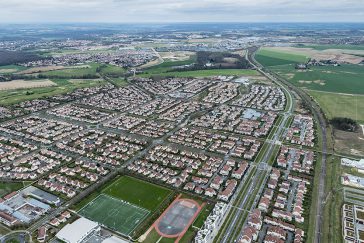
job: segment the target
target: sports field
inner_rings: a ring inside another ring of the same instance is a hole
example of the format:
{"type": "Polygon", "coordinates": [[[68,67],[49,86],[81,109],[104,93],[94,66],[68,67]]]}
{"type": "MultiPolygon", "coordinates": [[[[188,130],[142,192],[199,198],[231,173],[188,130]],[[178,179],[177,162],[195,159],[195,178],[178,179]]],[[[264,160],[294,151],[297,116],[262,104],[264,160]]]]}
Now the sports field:
{"type": "Polygon", "coordinates": [[[116,198],[104,194],[100,194],[99,196],[89,203],[78,212],[81,215],[89,219],[97,222],[111,229],[119,232],[125,235],[131,234],[136,227],[146,218],[149,213],[149,211],[143,208],[137,206],[116,198]]]}
{"type": "Polygon", "coordinates": [[[110,185],[103,190],[103,193],[111,196],[128,202],[151,211],[154,211],[164,200],[171,192],[171,190],[128,176],[122,176],[115,181],[110,185]]]}

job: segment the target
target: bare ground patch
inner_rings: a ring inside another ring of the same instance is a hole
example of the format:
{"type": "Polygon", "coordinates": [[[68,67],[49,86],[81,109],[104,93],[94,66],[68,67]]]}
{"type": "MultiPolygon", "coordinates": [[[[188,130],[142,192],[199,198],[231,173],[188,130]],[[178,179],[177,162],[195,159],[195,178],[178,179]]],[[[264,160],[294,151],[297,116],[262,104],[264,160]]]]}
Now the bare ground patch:
{"type": "Polygon", "coordinates": [[[52,71],[57,70],[61,70],[66,68],[63,66],[44,66],[42,67],[35,67],[22,71],[21,71],[16,74],[30,74],[42,72],[52,71]]]}
{"type": "Polygon", "coordinates": [[[77,84],[77,83],[92,82],[103,81],[103,79],[69,79],[68,81],[71,83],[77,84]]]}
{"type": "Polygon", "coordinates": [[[363,134],[361,130],[357,132],[347,132],[335,129],[334,132],[335,146],[335,150],[340,153],[348,154],[352,154],[358,156],[364,156],[364,144],[363,140],[364,138],[363,134]]]}
{"type": "Polygon", "coordinates": [[[183,61],[188,60],[193,54],[194,56],[194,52],[184,51],[177,51],[175,52],[159,52],[160,56],[164,59],[171,61],[183,61]]]}
{"type": "Polygon", "coordinates": [[[335,49],[319,50],[315,50],[311,48],[284,47],[270,47],[271,50],[286,52],[299,55],[304,55],[317,60],[334,60],[340,63],[344,63],[357,64],[361,63],[364,59],[363,57],[357,56],[358,55],[363,55],[364,51],[362,50],[351,50],[335,49]]]}
{"type": "Polygon", "coordinates": [[[17,71],[17,69],[0,69],[0,73],[4,74],[7,73],[13,73],[17,71]]]}
{"type": "Polygon", "coordinates": [[[10,90],[14,89],[31,88],[38,88],[43,87],[56,86],[57,84],[52,81],[48,79],[43,79],[45,80],[14,80],[6,82],[0,82],[0,90],[10,90]]]}
{"type": "Polygon", "coordinates": [[[49,66],[35,67],[22,71],[21,71],[16,74],[31,74],[45,72],[49,71],[53,71],[67,69],[73,69],[86,68],[90,68],[90,65],[80,65],[78,66],[49,66]]]}

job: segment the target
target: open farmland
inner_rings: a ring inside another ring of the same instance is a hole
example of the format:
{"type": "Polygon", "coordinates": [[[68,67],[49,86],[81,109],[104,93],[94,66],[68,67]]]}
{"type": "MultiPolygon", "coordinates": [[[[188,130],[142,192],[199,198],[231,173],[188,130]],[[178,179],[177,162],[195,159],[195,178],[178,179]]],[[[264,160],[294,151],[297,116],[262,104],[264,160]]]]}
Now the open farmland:
{"type": "Polygon", "coordinates": [[[265,66],[274,66],[290,64],[302,63],[307,61],[307,56],[294,54],[287,52],[275,51],[274,49],[268,48],[264,48],[259,50],[255,57],[258,62],[265,66]]]}
{"type": "Polygon", "coordinates": [[[4,66],[0,66],[0,74],[9,74],[13,73],[26,69],[25,67],[16,65],[8,65],[4,66]]]}
{"type": "Polygon", "coordinates": [[[81,82],[73,83],[65,79],[53,79],[52,81],[57,85],[48,87],[25,89],[25,88],[13,90],[0,90],[0,105],[8,105],[18,103],[23,101],[37,99],[66,93],[74,90],[78,88],[92,87],[99,86],[106,83],[104,80],[85,80],[85,82],[81,82]]]}
{"type": "Polygon", "coordinates": [[[337,45],[333,44],[325,45],[319,45],[311,44],[313,45],[308,44],[306,45],[299,45],[296,47],[301,48],[311,48],[317,50],[323,50],[334,49],[351,50],[364,50],[364,45],[337,45]]]}
{"type": "Polygon", "coordinates": [[[329,119],[331,119],[334,117],[346,117],[351,118],[360,122],[364,123],[364,95],[358,95],[342,94],[322,92],[313,91],[309,91],[309,94],[319,103],[321,107],[324,111],[329,119]]]}
{"type": "Polygon", "coordinates": [[[42,72],[39,74],[41,75],[48,78],[94,78],[98,76],[97,71],[98,64],[92,64],[88,65],[83,65],[80,67],[75,66],[75,68],[69,68],[58,70],[57,70],[42,72]]]}
{"type": "Polygon", "coordinates": [[[14,80],[6,82],[0,82],[0,90],[11,90],[23,88],[23,89],[36,88],[45,87],[54,86],[57,84],[48,79],[43,79],[45,80],[14,80]]]}
{"type": "Polygon", "coordinates": [[[364,94],[364,84],[363,80],[364,70],[363,66],[357,65],[344,64],[338,67],[330,66],[326,66],[310,67],[310,69],[304,70],[296,70],[293,65],[286,65],[269,68],[286,79],[290,82],[296,86],[303,88],[314,90],[330,92],[342,93],[355,94],[364,94]]]}
{"type": "Polygon", "coordinates": [[[18,74],[30,74],[44,72],[57,70],[61,70],[67,68],[63,66],[45,66],[43,67],[35,67],[24,70],[17,73],[18,74]]]}
{"type": "Polygon", "coordinates": [[[267,50],[283,53],[288,53],[293,55],[297,55],[304,56],[317,60],[332,60],[340,63],[359,64],[364,59],[363,54],[364,56],[364,50],[344,49],[324,49],[320,50],[309,47],[304,48],[302,47],[272,47],[267,50]]]}

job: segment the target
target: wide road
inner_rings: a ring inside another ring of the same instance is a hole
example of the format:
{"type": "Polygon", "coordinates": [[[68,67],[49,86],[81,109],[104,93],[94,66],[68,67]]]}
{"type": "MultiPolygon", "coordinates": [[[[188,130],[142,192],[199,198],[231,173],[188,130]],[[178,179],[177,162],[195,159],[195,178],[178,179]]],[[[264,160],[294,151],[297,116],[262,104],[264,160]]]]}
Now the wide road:
{"type": "MultiPolygon", "coordinates": [[[[275,147],[276,142],[280,140],[280,135],[285,127],[288,118],[293,112],[294,107],[293,104],[293,98],[289,90],[285,86],[280,83],[272,76],[261,71],[261,67],[258,66],[252,61],[250,59],[251,54],[247,50],[246,56],[247,60],[260,72],[269,79],[276,83],[284,90],[287,96],[287,100],[286,111],[283,115],[283,119],[281,119],[279,124],[277,125],[278,129],[276,130],[271,142],[269,143],[269,147],[264,152],[263,158],[259,161],[255,161],[258,163],[254,166],[258,166],[259,168],[263,167],[264,173],[260,172],[256,172],[251,183],[248,187],[247,190],[243,191],[243,198],[232,198],[229,205],[236,207],[240,209],[234,214],[229,217],[227,217],[226,222],[229,222],[227,226],[223,228],[221,234],[223,234],[221,242],[227,243],[228,242],[234,242],[235,238],[239,239],[242,233],[243,227],[245,223],[240,224],[244,218],[244,213],[246,210],[249,211],[256,206],[258,193],[261,193],[264,188],[267,179],[270,173],[271,168],[266,166],[268,161],[271,157],[275,147]],[[253,203],[250,207],[246,204],[250,201],[254,198],[253,203]],[[258,185],[257,182],[262,182],[258,185]],[[259,187],[257,191],[257,187],[259,187]]],[[[234,194],[239,194],[242,192],[240,187],[234,194]]]]}
{"type": "Polygon", "coordinates": [[[321,166],[320,171],[315,171],[315,173],[320,173],[318,188],[318,196],[317,196],[315,217],[316,217],[315,223],[314,242],[317,243],[321,242],[321,237],[322,231],[324,206],[325,196],[325,183],[326,171],[327,149],[327,132],[326,128],[327,126],[327,122],[323,113],[321,109],[313,99],[302,90],[296,87],[283,78],[272,73],[266,70],[255,60],[254,56],[257,49],[256,47],[249,55],[248,53],[248,59],[253,63],[257,70],[268,77],[274,77],[278,84],[284,85],[295,92],[300,98],[308,104],[318,123],[320,127],[322,139],[322,155],[321,166]]]}

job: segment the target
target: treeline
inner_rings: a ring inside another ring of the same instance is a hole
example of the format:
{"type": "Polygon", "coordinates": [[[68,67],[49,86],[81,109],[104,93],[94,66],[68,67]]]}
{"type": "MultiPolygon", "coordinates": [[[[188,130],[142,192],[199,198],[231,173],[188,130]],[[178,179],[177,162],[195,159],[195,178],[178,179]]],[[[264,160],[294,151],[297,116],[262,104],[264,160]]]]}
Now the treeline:
{"type": "Polygon", "coordinates": [[[52,75],[43,74],[39,74],[38,76],[37,74],[37,78],[42,79],[61,79],[95,79],[99,78],[99,75],[97,74],[90,74],[76,75],[78,74],[72,75],[56,75],[52,74],[52,75]]]}
{"type": "Polygon", "coordinates": [[[203,66],[209,63],[213,65],[222,66],[228,66],[233,65],[237,68],[243,69],[250,68],[249,62],[243,57],[237,54],[233,54],[228,52],[215,52],[201,51],[196,53],[196,61],[198,66],[203,66]]]}
{"type": "Polygon", "coordinates": [[[359,127],[358,123],[354,120],[349,118],[336,117],[332,119],[331,118],[330,122],[333,126],[334,128],[345,131],[353,132],[357,131],[359,127]]]}
{"type": "MultiPolygon", "coordinates": [[[[179,68],[179,70],[184,71],[204,70],[209,69],[247,69],[251,68],[249,62],[243,57],[237,54],[226,52],[214,52],[204,51],[200,51],[196,53],[196,62],[192,65],[184,67],[179,68]]],[[[177,71],[175,69],[171,71],[177,71]]]]}
{"type": "Polygon", "coordinates": [[[23,63],[33,61],[45,59],[45,58],[33,53],[21,51],[14,51],[0,50],[0,66],[6,65],[10,65],[19,63],[23,63]]]}

